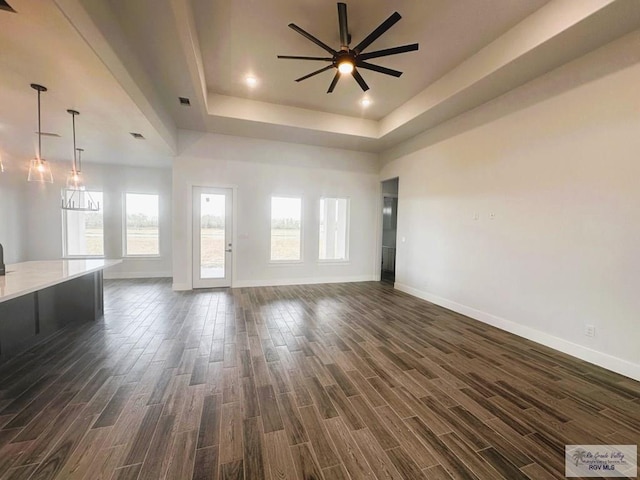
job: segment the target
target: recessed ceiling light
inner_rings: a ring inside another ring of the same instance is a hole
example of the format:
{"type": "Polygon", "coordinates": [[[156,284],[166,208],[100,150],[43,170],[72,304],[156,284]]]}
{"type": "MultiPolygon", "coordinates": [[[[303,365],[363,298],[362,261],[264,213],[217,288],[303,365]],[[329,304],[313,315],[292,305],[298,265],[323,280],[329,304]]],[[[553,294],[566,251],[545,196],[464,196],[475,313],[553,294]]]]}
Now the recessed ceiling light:
{"type": "Polygon", "coordinates": [[[254,88],[256,87],[258,83],[258,79],[255,76],[251,75],[247,75],[245,78],[245,82],[249,88],[254,88]]]}
{"type": "Polygon", "coordinates": [[[184,106],[190,106],[190,99],[186,97],[178,97],[179,99],[180,104],[184,106]]]}
{"type": "Polygon", "coordinates": [[[365,108],[370,106],[372,102],[371,99],[367,98],[364,98],[360,100],[360,103],[362,107],[366,107],[365,108]]]}
{"type": "Polygon", "coordinates": [[[144,136],[140,133],[134,132],[130,132],[130,134],[134,137],[132,138],[139,139],[144,139],[144,136]]]}

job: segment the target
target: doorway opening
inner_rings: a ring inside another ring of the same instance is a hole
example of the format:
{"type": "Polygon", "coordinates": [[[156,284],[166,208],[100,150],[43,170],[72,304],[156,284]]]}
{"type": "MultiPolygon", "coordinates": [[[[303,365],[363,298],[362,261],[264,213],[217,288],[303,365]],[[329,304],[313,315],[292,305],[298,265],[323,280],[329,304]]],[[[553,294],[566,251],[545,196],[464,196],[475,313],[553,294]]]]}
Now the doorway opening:
{"type": "Polygon", "coordinates": [[[395,280],[397,222],[398,202],[399,178],[396,177],[382,182],[382,247],[381,270],[381,282],[394,284],[395,280]]]}

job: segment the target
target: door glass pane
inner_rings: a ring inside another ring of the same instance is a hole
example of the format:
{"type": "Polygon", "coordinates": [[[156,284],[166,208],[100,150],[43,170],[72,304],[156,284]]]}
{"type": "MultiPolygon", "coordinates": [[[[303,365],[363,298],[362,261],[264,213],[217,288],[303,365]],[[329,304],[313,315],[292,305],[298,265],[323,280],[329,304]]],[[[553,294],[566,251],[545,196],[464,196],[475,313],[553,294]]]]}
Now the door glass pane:
{"type": "Polygon", "coordinates": [[[201,194],[200,203],[200,277],[204,279],[207,278],[225,278],[225,195],[221,194],[201,194]]]}

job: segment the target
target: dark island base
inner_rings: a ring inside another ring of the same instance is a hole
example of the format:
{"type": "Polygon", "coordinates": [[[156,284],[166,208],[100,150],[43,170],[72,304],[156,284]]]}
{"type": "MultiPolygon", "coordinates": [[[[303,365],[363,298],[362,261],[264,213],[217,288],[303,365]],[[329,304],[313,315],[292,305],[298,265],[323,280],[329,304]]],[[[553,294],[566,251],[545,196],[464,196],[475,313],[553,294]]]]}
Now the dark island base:
{"type": "Polygon", "coordinates": [[[102,316],[104,312],[103,299],[103,272],[99,270],[17,298],[0,303],[0,363],[5,361],[32,346],[44,340],[71,323],[94,321],[102,316]]]}

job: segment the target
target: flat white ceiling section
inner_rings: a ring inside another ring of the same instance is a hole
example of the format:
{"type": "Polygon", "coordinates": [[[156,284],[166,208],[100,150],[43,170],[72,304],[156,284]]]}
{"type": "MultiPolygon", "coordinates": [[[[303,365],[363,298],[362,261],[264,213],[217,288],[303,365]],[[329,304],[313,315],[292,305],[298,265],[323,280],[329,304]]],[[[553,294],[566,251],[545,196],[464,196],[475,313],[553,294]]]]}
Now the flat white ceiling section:
{"type": "Polygon", "coordinates": [[[40,83],[50,90],[42,95],[42,129],[46,132],[57,133],[60,137],[42,137],[43,157],[51,161],[71,161],[73,153],[71,117],[65,110],[72,108],[80,112],[77,122],[77,145],[86,149],[82,162],[92,162],[157,166],[170,165],[172,147],[166,142],[171,136],[165,136],[131,98],[127,89],[117,82],[112,73],[52,1],[10,0],[17,13],[0,11],[0,149],[6,169],[24,169],[28,167],[28,160],[34,157],[37,143],[37,93],[29,87],[31,83],[40,83]],[[133,139],[128,132],[140,132],[147,138],[143,141],[133,139]]]}

